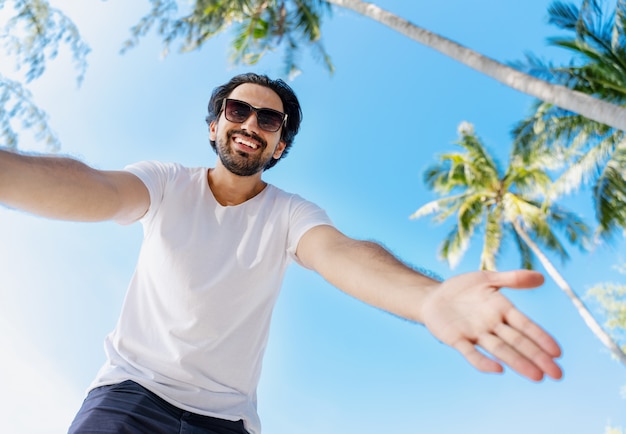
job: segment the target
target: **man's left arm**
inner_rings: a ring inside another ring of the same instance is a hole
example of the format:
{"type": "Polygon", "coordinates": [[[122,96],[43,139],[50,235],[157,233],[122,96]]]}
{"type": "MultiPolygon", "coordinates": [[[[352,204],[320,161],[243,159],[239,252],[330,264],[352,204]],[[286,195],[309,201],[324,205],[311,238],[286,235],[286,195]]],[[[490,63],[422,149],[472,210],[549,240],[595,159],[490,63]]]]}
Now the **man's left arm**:
{"type": "Polygon", "coordinates": [[[428,277],[407,266],[377,243],[355,240],[346,236],[331,226],[317,226],[305,233],[298,244],[297,255],[303,265],[314,270],[339,289],[371,305],[412,321],[424,324],[436,338],[456,349],[476,368],[484,372],[502,372],[502,363],[530,379],[538,381],[547,375],[558,380],[562,374],[554,359],[560,356],[560,348],[554,339],[514,307],[498,290],[503,287],[521,289],[537,287],[543,283],[543,277],[540,273],[524,270],[501,272],[478,272],[462,274],[441,282],[428,277]],[[479,347],[494,358],[487,357],[479,347]]]}

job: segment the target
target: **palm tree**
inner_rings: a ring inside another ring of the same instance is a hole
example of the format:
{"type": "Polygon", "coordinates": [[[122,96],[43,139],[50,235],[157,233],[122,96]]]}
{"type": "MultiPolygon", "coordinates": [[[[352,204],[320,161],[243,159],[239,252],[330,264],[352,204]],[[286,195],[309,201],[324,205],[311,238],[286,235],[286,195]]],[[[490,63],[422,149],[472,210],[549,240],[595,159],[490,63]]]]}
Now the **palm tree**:
{"type": "Polygon", "coordinates": [[[213,0],[196,0],[188,14],[180,17],[174,17],[178,7],[178,0],[151,0],[152,8],[132,30],[132,38],[126,43],[126,49],[131,47],[155,25],[164,40],[166,53],[174,40],[183,39],[181,50],[186,51],[198,48],[211,37],[235,24],[235,34],[233,44],[234,59],[253,64],[265,53],[281,45],[286,48],[286,65],[290,73],[297,73],[296,58],[301,42],[312,47],[331,70],[332,64],[321,43],[321,21],[325,13],[330,12],[330,4],[357,12],[389,27],[460,62],[496,79],[510,87],[599,122],[626,131],[626,109],[577,91],[539,79],[491,59],[450,40],[415,25],[373,4],[357,0],[239,0],[235,1],[213,0]]]}
{"type": "MultiPolygon", "coordinates": [[[[154,26],[164,40],[166,53],[174,41],[182,39],[181,50],[188,51],[201,47],[208,39],[234,25],[236,29],[233,45],[233,60],[253,64],[265,53],[279,46],[285,47],[286,68],[293,74],[297,73],[296,61],[301,42],[310,46],[332,72],[332,63],[321,42],[321,21],[325,14],[330,12],[332,5],[348,9],[368,17],[500,81],[508,86],[544,101],[616,129],[626,131],[626,109],[590,95],[539,79],[491,59],[452,41],[415,25],[370,3],[357,0],[195,0],[188,13],[176,18],[179,4],[178,0],[150,0],[152,9],[132,28],[132,36],[126,43],[123,51],[131,47],[154,26]]],[[[89,50],[82,41],[74,24],[60,11],[50,7],[46,0],[13,0],[14,8],[20,12],[14,18],[36,31],[19,43],[18,54],[22,61],[33,68],[28,73],[40,74],[46,58],[54,57],[60,41],[68,43],[74,52],[79,68],[84,68],[84,56],[89,50]]],[[[14,113],[5,109],[0,115],[3,122],[6,138],[11,139],[10,131],[6,127],[14,113]]],[[[10,28],[3,34],[15,37],[10,28]]],[[[0,85],[7,83],[0,76],[0,85]]],[[[0,11],[6,2],[0,1],[0,11]]]]}
{"type": "MultiPolygon", "coordinates": [[[[604,125],[546,102],[538,102],[532,115],[518,124],[513,133],[519,138],[520,152],[532,147],[567,148],[572,157],[555,186],[555,194],[568,193],[586,183],[591,182],[599,234],[607,237],[622,229],[626,229],[626,136],[623,130],[604,125]]],[[[580,8],[570,4],[555,1],[549,8],[549,21],[562,30],[573,33],[570,37],[550,38],[550,44],[572,51],[575,60],[566,66],[553,66],[529,55],[525,68],[530,73],[601,99],[620,105],[626,105],[626,1],[618,0],[614,11],[607,14],[598,0],[585,0],[580,8]]]]}
{"type": "Polygon", "coordinates": [[[502,171],[476,135],[471,124],[463,123],[459,128],[460,138],[457,143],[464,150],[441,155],[440,161],[425,171],[425,181],[429,188],[443,196],[420,207],[410,218],[417,218],[434,214],[436,223],[456,215],[456,223],[442,243],[439,254],[454,267],[464,254],[473,236],[482,229],[483,245],[480,261],[480,269],[494,270],[505,237],[511,237],[520,251],[523,268],[533,268],[533,254],[559,287],[566,293],[587,325],[607,348],[626,365],[626,355],[597,322],[590,312],[539,246],[565,260],[569,256],[554,231],[555,227],[563,231],[570,244],[582,246],[586,243],[589,228],[575,215],[553,204],[538,200],[549,190],[551,181],[545,169],[553,163],[554,155],[548,152],[522,156],[513,154],[506,170],[502,171]]]}

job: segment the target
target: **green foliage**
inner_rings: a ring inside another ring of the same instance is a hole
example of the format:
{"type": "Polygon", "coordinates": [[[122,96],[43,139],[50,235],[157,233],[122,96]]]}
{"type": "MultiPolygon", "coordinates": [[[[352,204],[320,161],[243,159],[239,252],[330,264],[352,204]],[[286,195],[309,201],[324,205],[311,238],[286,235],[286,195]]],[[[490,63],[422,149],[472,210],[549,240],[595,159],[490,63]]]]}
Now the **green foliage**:
{"type": "MultiPolygon", "coordinates": [[[[613,282],[604,282],[596,285],[589,290],[587,295],[593,298],[598,302],[603,313],[607,319],[606,326],[610,331],[615,340],[620,343],[623,349],[626,350],[626,284],[613,282]]],[[[626,265],[625,263],[620,271],[626,275],[626,265]]]]}
{"type": "MultiPolygon", "coordinates": [[[[607,320],[605,324],[614,339],[620,344],[622,349],[626,352],[626,284],[612,283],[600,283],[596,285],[589,290],[587,295],[595,299],[600,305],[607,320]]],[[[605,434],[626,434],[626,431],[616,427],[607,426],[605,430],[605,434]]],[[[614,267],[621,273],[626,275],[626,262],[620,266],[614,267]]]]}
{"type": "Polygon", "coordinates": [[[32,100],[30,92],[20,83],[16,81],[10,80],[0,75],[0,146],[4,146],[10,148],[17,148],[18,135],[11,123],[11,119],[21,119],[23,127],[33,131],[36,139],[44,142],[49,150],[53,151],[58,149],[59,145],[59,141],[49,127],[46,114],[32,100]]]}
{"type": "MultiPolygon", "coordinates": [[[[71,51],[73,60],[78,73],[77,78],[80,84],[86,68],[86,57],[90,49],[82,40],[77,28],[71,19],[58,9],[52,8],[46,0],[14,0],[10,2],[3,0],[0,3],[0,12],[7,13],[9,17],[0,33],[0,41],[8,59],[13,57],[15,69],[19,71],[25,70],[23,80],[26,84],[40,77],[44,72],[48,61],[56,57],[62,44],[68,46],[71,51]]],[[[7,77],[8,73],[4,68],[11,67],[6,61],[0,67],[0,146],[16,147],[18,138],[14,123],[16,119],[25,128],[32,128],[37,139],[42,141],[51,149],[56,149],[59,145],[58,139],[50,129],[45,112],[34,104],[30,93],[22,81],[12,80],[7,77]]]]}
{"type": "MultiPolygon", "coordinates": [[[[546,148],[564,157],[560,161],[566,163],[553,191],[554,195],[571,193],[583,185],[591,185],[599,235],[608,238],[626,227],[626,132],[604,125],[546,103],[538,102],[535,106],[534,113],[519,123],[513,132],[517,139],[516,146],[519,153],[529,152],[533,148],[546,148]]],[[[622,106],[626,105],[626,0],[617,0],[614,10],[608,12],[602,0],[583,0],[580,7],[570,3],[555,1],[548,10],[549,22],[572,36],[561,36],[548,39],[551,45],[562,48],[572,53],[573,57],[569,64],[558,66],[529,55],[525,63],[516,66],[544,79],[622,106]]]]}
{"type": "Polygon", "coordinates": [[[282,46],[285,51],[285,70],[291,75],[298,74],[297,57],[301,42],[314,48],[316,55],[322,58],[328,68],[332,73],[333,66],[321,43],[321,21],[324,14],[330,12],[330,5],[322,0],[230,0],[196,0],[188,11],[180,12],[177,0],[150,0],[151,10],[132,29],[132,36],[125,44],[124,51],[134,46],[154,27],[164,41],[164,53],[167,54],[175,41],[180,43],[180,51],[184,52],[198,49],[210,38],[228,29],[232,29],[232,58],[235,63],[254,64],[266,53],[282,46]]]}
{"type": "MultiPolygon", "coordinates": [[[[90,49],[82,40],[74,22],[61,11],[50,6],[47,0],[14,0],[12,9],[14,13],[7,22],[2,33],[3,44],[8,55],[15,58],[17,69],[27,67],[26,81],[31,81],[40,76],[44,72],[47,60],[52,60],[57,56],[61,44],[65,44],[70,47],[76,67],[79,72],[78,79],[82,80],[87,64],[85,59],[90,49]]],[[[4,8],[5,2],[0,3],[0,8],[4,8]]]]}
{"type": "Polygon", "coordinates": [[[491,156],[470,124],[462,123],[459,129],[460,138],[457,143],[463,150],[440,155],[439,161],[425,171],[424,178],[426,185],[442,197],[422,206],[410,218],[418,218],[428,215],[434,215],[434,221],[440,223],[451,217],[455,217],[455,224],[440,246],[440,256],[454,267],[462,257],[474,235],[482,230],[483,240],[480,269],[495,269],[498,255],[501,249],[505,236],[511,236],[520,251],[521,263],[524,268],[533,268],[533,256],[528,246],[519,235],[519,227],[538,243],[564,260],[568,258],[568,253],[554,231],[559,229],[572,245],[586,246],[590,229],[574,214],[545,199],[552,181],[545,168],[553,163],[547,152],[526,153],[523,157],[512,153],[507,170],[502,170],[495,159],[491,156]]]}

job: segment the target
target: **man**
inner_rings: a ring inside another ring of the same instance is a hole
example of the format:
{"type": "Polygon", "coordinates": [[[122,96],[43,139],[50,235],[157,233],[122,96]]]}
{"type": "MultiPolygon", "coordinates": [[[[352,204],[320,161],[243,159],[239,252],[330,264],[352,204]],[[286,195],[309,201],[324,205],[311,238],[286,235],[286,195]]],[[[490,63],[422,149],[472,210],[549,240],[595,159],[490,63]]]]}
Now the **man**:
{"type": "Polygon", "coordinates": [[[260,423],[256,410],[256,389],[272,311],[286,267],[292,260],[319,273],[333,285],[361,300],[409,320],[424,324],[439,340],[457,349],[474,367],[485,372],[501,372],[503,363],[532,380],[561,377],[561,371],[554,359],[561,354],[557,343],[498,292],[499,287],[528,288],[540,285],[544,278],[538,273],[527,271],[468,273],[440,283],[413,270],[377,244],[348,238],[335,228],[320,207],[263,182],[262,173],[286,155],[300,126],[301,114],[297,97],[284,82],[253,74],[241,74],[212,92],[208,120],[211,144],[219,157],[214,168],[188,168],[175,164],[140,162],[120,171],[100,171],[68,158],[35,157],[0,151],[0,203],[51,218],[86,221],[114,220],[124,224],[142,221],[145,239],[117,326],[106,339],[107,360],[91,386],[90,391],[70,429],[70,433],[260,433],[260,423]],[[478,347],[495,357],[489,359],[478,347]]]}

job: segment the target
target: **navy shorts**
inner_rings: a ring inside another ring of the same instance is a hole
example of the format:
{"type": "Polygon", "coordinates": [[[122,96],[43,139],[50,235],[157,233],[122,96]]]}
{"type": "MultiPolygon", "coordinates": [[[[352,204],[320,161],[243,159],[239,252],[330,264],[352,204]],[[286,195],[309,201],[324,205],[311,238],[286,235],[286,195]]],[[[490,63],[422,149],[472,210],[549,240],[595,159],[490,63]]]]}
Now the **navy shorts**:
{"type": "Polygon", "coordinates": [[[118,384],[99,387],[90,391],[69,429],[68,434],[199,434],[248,434],[244,428],[243,421],[231,421],[200,415],[179,409],[138,384],[129,380],[118,384]]]}

